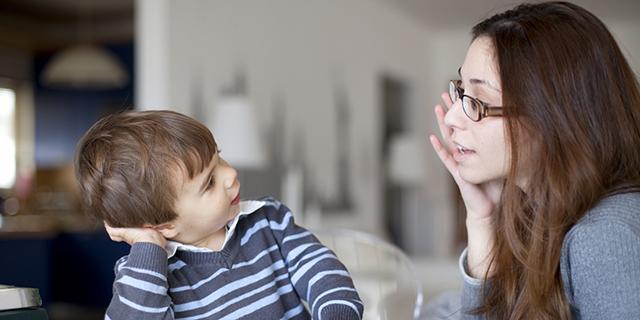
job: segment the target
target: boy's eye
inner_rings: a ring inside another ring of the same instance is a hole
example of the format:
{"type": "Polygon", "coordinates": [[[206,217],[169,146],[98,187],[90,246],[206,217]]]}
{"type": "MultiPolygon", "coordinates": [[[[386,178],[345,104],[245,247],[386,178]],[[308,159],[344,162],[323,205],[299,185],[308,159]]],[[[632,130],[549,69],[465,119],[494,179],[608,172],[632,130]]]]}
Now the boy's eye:
{"type": "Polygon", "coordinates": [[[209,179],[207,186],[207,189],[212,188],[210,187],[214,186],[215,183],[214,178],[212,175],[209,179]]]}

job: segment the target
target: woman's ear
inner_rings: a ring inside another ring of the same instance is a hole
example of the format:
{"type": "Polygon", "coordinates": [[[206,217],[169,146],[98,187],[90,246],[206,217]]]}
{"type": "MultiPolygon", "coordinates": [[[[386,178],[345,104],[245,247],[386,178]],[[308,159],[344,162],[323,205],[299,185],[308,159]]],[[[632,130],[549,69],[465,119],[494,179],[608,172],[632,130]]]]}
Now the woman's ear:
{"type": "Polygon", "coordinates": [[[171,239],[177,236],[178,232],[174,224],[172,223],[163,223],[163,224],[152,226],[153,229],[161,233],[165,238],[170,239],[171,239]]]}

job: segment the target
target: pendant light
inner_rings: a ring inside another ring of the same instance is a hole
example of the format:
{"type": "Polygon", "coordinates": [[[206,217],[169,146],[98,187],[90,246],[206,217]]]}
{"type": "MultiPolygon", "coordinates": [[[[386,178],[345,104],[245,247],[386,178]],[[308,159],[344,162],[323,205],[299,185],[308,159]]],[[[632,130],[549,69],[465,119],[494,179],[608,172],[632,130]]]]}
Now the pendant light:
{"type": "Polygon", "coordinates": [[[50,87],[74,89],[117,89],[125,87],[129,82],[129,74],[122,64],[115,55],[103,48],[96,45],[77,45],[66,49],[54,56],[44,69],[41,76],[41,80],[43,84],[50,87]]]}
{"type": "Polygon", "coordinates": [[[128,71],[113,53],[93,42],[91,33],[92,23],[82,22],[83,12],[86,19],[90,19],[93,14],[93,5],[90,1],[82,6],[78,4],[78,43],[62,50],[51,59],[42,71],[40,79],[43,85],[56,88],[73,89],[92,89],[103,90],[123,88],[129,84],[130,78],[128,71]]]}

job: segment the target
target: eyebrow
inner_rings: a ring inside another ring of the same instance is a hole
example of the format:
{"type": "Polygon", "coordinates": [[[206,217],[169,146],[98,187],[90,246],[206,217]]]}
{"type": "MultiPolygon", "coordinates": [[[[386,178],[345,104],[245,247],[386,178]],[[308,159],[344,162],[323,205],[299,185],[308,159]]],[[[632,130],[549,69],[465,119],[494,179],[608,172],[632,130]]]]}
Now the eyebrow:
{"type": "MultiPolygon", "coordinates": [[[[493,85],[492,82],[480,79],[471,78],[469,81],[471,84],[478,85],[483,85],[497,92],[501,93],[501,90],[496,87],[498,86],[493,85]]],[[[461,66],[458,70],[458,75],[459,73],[460,78],[462,78],[461,69],[462,68],[461,66]]]]}
{"type": "Polygon", "coordinates": [[[217,160],[216,162],[212,168],[206,176],[199,190],[200,190],[200,193],[203,193],[205,190],[209,182],[212,178],[211,176],[217,165],[217,160]]]}

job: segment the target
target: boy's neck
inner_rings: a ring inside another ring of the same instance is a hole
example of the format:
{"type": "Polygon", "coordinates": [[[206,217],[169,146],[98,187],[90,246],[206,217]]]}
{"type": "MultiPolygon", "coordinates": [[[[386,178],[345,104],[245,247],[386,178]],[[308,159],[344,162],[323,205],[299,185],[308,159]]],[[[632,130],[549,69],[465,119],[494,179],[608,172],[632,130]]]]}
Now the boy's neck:
{"type": "Polygon", "coordinates": [[[222,228],[213,234],[208,237],[190,244],[190,245],[198,247],[206,248],[210,249],[214,251],[221,251],[226,236],[226,232],[227,232],[226,228],[222,228]]]}

